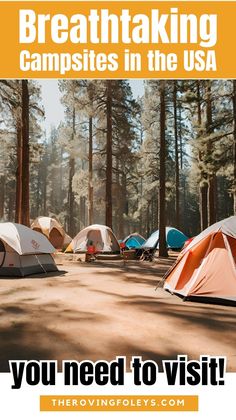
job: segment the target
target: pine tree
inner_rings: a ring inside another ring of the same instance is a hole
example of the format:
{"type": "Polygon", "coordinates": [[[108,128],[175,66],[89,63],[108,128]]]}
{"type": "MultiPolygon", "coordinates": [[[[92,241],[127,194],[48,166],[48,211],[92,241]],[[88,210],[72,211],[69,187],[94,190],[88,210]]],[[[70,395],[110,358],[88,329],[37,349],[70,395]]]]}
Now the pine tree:
{"type": "Polygon", "coordinates": [[[165,85],[165,81],[160,81],[160,158],[159,181],[159,257],[167,257],[168,255],[166,241],[166,185],[165,187],[166,179],[166,141],[165,130],[166,122],[165,85]]]}

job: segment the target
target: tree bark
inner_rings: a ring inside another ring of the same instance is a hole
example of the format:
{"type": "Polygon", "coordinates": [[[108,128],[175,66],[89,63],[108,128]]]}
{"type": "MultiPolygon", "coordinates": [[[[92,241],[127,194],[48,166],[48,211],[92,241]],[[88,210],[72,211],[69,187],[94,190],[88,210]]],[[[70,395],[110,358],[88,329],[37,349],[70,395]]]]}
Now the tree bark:
{"type": "Polygon", "coordinates": [[[40,194],[41,178],[41,173],[40,168],[39,166],[38,171],[37,183],[36,192],[36,197],[35,212],[35,216],[34,214],[33,218],[37,218],[39,216],[40,208],[40,201],[41,203],[40,194]]]}
{"type": "Polygon", "coordinates": [[[85,197],[80,197],[80,215],[81,229],[85,227],[86,225],[86,220],[85,203],[85,197]]]}
{"type": "Polygon", "coordinates": [[[180,223],[180,194],[179,187],[180,189],[179,182],[179,157],[178,136],[178,131],[177,110],[177,81],[174,81],[173,99],[174,111],[174,127],[175,147],[175,224],[177,229],[179,229],[180,223]]]}
{"type": "Polygon", "coordinates": [[[146,216],[146,237],[148,238],[150,235],[150,202],[147,203],[146,216]]]}
{"type": "Polygon", "coordinates": [[[120,237],[123,239],[125,235],[124,230],[124,214],[128,215],[128,210],[127,191],[127,183],[125,171],[125,170],[124,166],[122,169],[121,180],[121,187],[120,206],[120,214],[119,227],[120,237]]]}
{"type": "Polygon", "coordinates": [[[216,221],[216,193],[217,187],[216,183],[217,181],[216,176],[217,175],[213,174],[209,176],[208,185],[208,214],[209,226],[215,223],[216,221]]]}
{"type": "MultiPolygon", "coordinates": [[[[208,190],[207,175],[201,168],[200,172],[200,176],[199,197],[199,205],[200,219],[200,223],[201,231],[206,229],[208,225],[208,190]]],[[[199,127],[200,127],[202,123],[201,102],[200,84],[198,80],[197,85],[197,105],[198,119],[198,123],[199,127]]],[[[202,155],[200,150],[198,153],[198,160],[200,167],[202,160],[202,155]]]]}
{"type": "Polygon", "coordinates": [[[234,215],[236,215],[236,80],[233,80],[233,98],[232,96],[233,102],[233,147],[233,203],[234,215]]]}
{"type": "MultiPolygon", "coordinates": [[[[122,188],[122,186],[121,165],[119,161],[118,156],[116,156],[116,162],[115,183],[115,197],[116,211],[114,212],[113,223],[113,229],[114,229],[116,233],[118,238],[123,239],[124,237],[123,215],[122,188]]],[[[114,202],[113,204],[113,209],[114,207],[114,202]]]]}
{"type": "Polygon", "coordinates": [[[112,228],[112,89],[111,80],[107,80],[106,107],[107,127],[106,150],[106,192],[105,201],[106,205],[105,214],[105,222],[108,227],[112,228]]]}
{"type": "Polygon", "coordinates": [[[48,173],[47,164],[47,158],[46,161],[44,165],[43,166],[44,171],[43,174],[43,179],[42,196],[43,194],[42,203],[43,215],[46,215],[47,213],[47,177],[48,173]]]}
{"type": "MultiPolygon", "coordinates": [[[[75,160],[72,152],[70,155],[69,162],[69,175],[68,196],[68,225],[69,235],[73,237],[75,236],[76,232],[75,232],[74,211],[75,199],[73,190],[72,185],[73,178],[75,173],[75,160]]],[[[73,104],[72,119],[72,136],[71,141],[72,139],[72,144],[74,144],[75,132],[75,107],[73,104]]]]}
{"type": "Polygon", "coordinates": [[[15,222],[17,223],[21,223],[22,221],[22,133],[21,120],[19,115],[18,115],[20,110],[18,108],[17,113],[17,120],[16,124],[17,136],[17,160],[16,181],[16,191],[15,212],[15,222]]]}
{"type": "Polygon", "coordinates": [[[208,225],[208,183],[203,181],[199,188],[200,196],[200,203],[199,201],[200,207],[200,219],[201,231],[206,229],[208,225]]]}
{"type": "Polygon", "coordinates": [[[14,209],[15,199],[15,192],[12,183],[11,183],[8,190],[6,195],[9,197],[8,204],[8,219],[9,221],[13,220],[14,209]]]}
{"type": "Polygon", "coordinates": [[[21,217],[21,223],[27,226],[30,226],[30,218],[29,197],[29,163],[30,165],[29,158],[29,97],[28,84],[28,80],[22,80],[22,194],[21,217]]]}
{"type": "Polygon", "coordinates": [[[166,152],[165,129],[166,116],[165,103],[165,81],[160,81],[160,158],[159,181],[159,257],[168,257],[168,253],[166,243],[166,193],[165,189],[166,175],[166,152]]]}
{"type": "Polygon", "coordinates": [[[179,146],[179,157],[180,169],[183,170],[183,150],[182,133],[182,106],[180,101],[178,108],[179,114],[179,125],[178,129],[179,146]]]}
{"type": "Polygon", "coordinates": [[[4,218],[4,211],[5,195],[5,184],[6,180],[4,175],[1,175],[0,178],[0,220],[4,218]]]}
{"type": "Polygon", "coordinates": [[[93,119],[90,115],[89,120],[89,157],[88,155],[89,161],[89,185],[88,204],[88,224],[91,225],[93,224],[93,119]]]}
{"type": "MultiPolygon", "coordinates": [[[[139,231],[141,235],[146,235],[145,228],[143,225],[143,216],[142,205],[140,209],[139,226],[139,231]]],[[[143,193],[143,179],[141,174],[140,179],[140,200],[142,203],[143,193]]],[[[137,203],[137,209],[138,207],[139,201],[139,197],[137,203]]]]}
{"type": "MultiPolygon", "coordinates": [[[[208,226],[209,226],[216,222],[216,176],[214,172],[210,172],[209,174],[208,172],[208,226]]],[[[212,130],[212,109],[211,86],[211,81],[207,81],[207,91],[206,118],[207,135],[211,134],[212,130]]],[[[207,148],[207,152],[209,157],[209,159],[211,159],[210,157],[212,153],[212,141],[208,140],[207,148]]]]}

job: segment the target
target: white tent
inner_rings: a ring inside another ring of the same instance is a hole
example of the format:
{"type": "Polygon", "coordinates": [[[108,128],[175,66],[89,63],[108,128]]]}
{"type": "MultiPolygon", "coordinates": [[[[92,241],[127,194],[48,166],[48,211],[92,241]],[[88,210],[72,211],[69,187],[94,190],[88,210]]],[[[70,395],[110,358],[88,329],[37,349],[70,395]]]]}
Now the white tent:
{"type": "Polygon", "coordinates": [[[27,227],[19,224],[11,223],[0,223],[0,276],[23,276],[36,273],[43,273],[51,271],[57,271],[56,265],[51,255],[51,253],[55,252],[55,249],[50,243],[44,235],[34,231],[27,227]]]}
{"type": "Polygon", "coordinates": [[[89,226],[78,233],[69,246],[67,247],[66,252],[82,253],[87,251],[88,246],[94,246],[96,253],[120,253],[120,247],[117,239],[112,231],[109,227],[103,225],[95,224],[90,226],[89,226]]]}
{"type": "Polygon", "coordinates": [[[61,249],[69,245],[72,239],[69,235],[67,235],[62,226],[56,219],[49,217],[42,217],[40,216],[32,222],[31,227],[34,230],[44,234],[49,240],[53,246],[57,249],[61,249]]]}

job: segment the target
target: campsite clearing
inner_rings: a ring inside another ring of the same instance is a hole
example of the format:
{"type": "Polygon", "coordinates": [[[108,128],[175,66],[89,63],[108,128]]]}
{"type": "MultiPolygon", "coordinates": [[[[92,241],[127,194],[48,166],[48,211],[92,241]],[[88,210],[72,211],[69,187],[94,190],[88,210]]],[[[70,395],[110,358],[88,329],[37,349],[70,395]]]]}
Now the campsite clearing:
{"type": "Polygon", "coordinates": [[[211,355],[226,355],[228,360],[227,371],[236,371],[236,354],[235,350],[236,334],[236,307],[187,302],[169,294],[160,288],[155,291],[156,285],[173,262],[174,256],[168,259],[161,259],[158,264],[133,261],[98,262],[89,264],[76,262],[65,261],[63,265],[59,265],[60,273],[52,273],[47,277],[43,275],[36,275],[22,279],[0,279],[1,310],[0,308],[0,345],[1,349],[0,364],[1,371],[8,371],[8,359],[70,359],[81,360],[88,359],[95,360],[102,359],[111,360],[118,355],[126,355],[129,362],[131,355],[140,355],[145,359],[152,359],[158,361],[175,358],[177,354],[186,354],[191,358],[198,358],[200,354],[211,355]]]}

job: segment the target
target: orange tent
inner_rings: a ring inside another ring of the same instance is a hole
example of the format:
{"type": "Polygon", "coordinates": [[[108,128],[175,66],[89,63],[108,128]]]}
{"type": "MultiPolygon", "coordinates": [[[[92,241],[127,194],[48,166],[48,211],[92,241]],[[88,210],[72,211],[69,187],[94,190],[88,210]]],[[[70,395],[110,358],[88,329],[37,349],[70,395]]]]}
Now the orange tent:
{"type": "Polygon", "coordinates": [[[164,289],[181,296],[189,300],[199,300],[220,303],[236,304],[236,216],[234,216],[216,223],[205,230],[192,241],[181,253],[176,263],[167,274],[164,289]]]}

